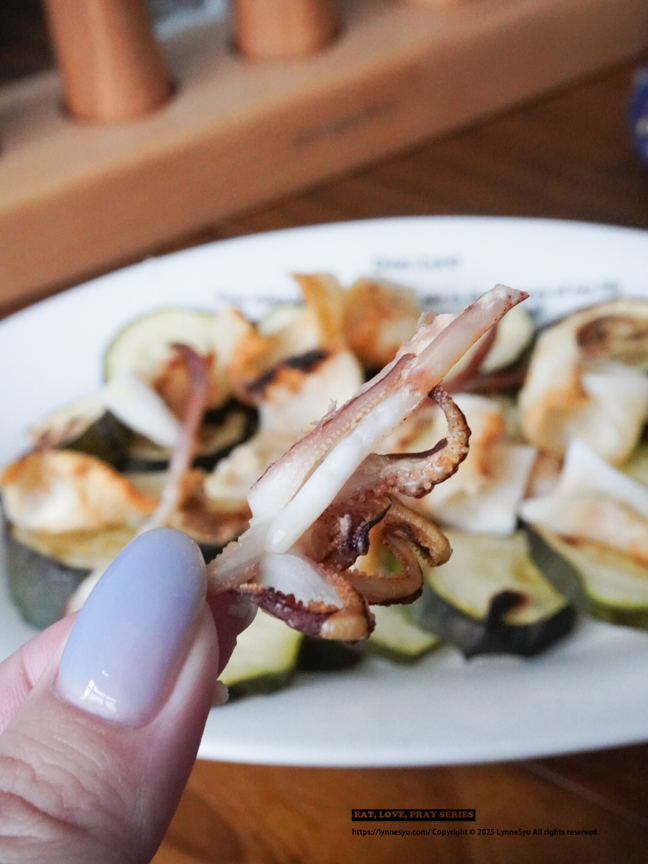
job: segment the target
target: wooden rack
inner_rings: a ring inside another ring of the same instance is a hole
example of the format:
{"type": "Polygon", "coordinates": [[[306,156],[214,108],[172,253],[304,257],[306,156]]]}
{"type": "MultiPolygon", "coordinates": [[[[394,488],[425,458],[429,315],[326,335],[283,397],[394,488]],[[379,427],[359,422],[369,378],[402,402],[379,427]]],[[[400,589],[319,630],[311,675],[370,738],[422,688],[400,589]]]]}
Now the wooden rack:
{"type": "Polygon", "coordinates": [[[307,58],[278,62],[251,62],[233,50],[229,23],[220,21],[166,40],[162,48],[174,85],[174,95],[162,108],[142,119],[108,126],[79,122],[64,114],[58,76],[50,72],[0,89],[0,311],[17,306],[84,276],[146,254],[165,241],[444,132],[640,53],[648,47],[648,4],[643,0],[477,0],[453,6],[423,6],[387,0],[344,0],[340,36],[324,50],[307,58]]]}

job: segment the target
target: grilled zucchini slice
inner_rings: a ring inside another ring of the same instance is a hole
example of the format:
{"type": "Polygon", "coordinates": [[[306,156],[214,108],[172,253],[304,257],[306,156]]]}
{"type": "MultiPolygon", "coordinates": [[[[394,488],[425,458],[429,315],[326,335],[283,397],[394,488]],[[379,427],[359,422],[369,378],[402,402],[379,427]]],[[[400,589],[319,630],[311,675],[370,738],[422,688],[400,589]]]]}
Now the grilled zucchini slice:
{"type": "Polygon", "coordinates": [[[5,562],[11,598],[26,622],[40,629],[47,627],[62,617],[68,600],[83,580],[94,568],[108,563],[134,535],[134,529],[124,528],[107,529],[101,532],[69,532],[57,534],[49,534],[20,529],[4,521],[5,562]]]}
{"type": "Polygon", "coordinates": [[[28,432],[35,450],[42,450],[48,448],[76,450],[101,459],[119,470],[124,466],[127,456],[127,449],[133,436],[132,432],[106,408],[103,396],[99,394],[78,401],[54,412],[28,432]]]}
{"type": "Polygon", "coordinates": [[[521,531],[504,538],[487,535],[471,535],[455,531],[446,531],[454,553],[445,565],[425,569],[425,589],[415,613],[419,624],[438,636],[456,645],[468,657],[480,654],[499,653],[533,656],[568,634],[574,625],[577,610],[547,580],[531,558],[526,534],[521,531]]]}
{"type": "Polygon", "coordinates": [[[552,582],[580,609],[593,617],[615,624],[648,630],[648,568],[613,549],[587,541],[580,540],[572,542],[550,531],[536,527],[529,531],[532,553],[538,565],[552,582]]]}
{"type": "Polygon", "coordinates": [[[168,357],[174,344],[180,343],[188,345],[202,356],[214,351],[215,314],[207,311],[197,311],[185,309],[160,309],[129,322],[113,339],[104,353],[104,377],[107,382],[120,371],[128,371],[136,374],[148,381],[168,357]]]}
{"type": "MultiPolygon", "coordinates": [[[[232,402],[224,409],[208,412],[198,434],[198,452],[192,463],[193,467],[208,471],[212,471],[220,459],[225,457],[234,447],[246,440],[252,435],[258,425],[256,412],[248,407],[232,402]]],[[[144,436],[134,435],[129,444],[123,467],[124,471],[135,472],[158,471],[164,470],[169,466],[170,450],[154,443],[144,436]]]]}
{"type": "Polygon", "coordinates": [[[304,636],[283,622],[259,610],[250,626],[237,637],[237,643],[228,663],[219,678],[229,689],[231,697],[272,692],[284,686],[290,679],[296,670],[299,651],[304,636]]]}
{"type": "Polygon", "coordinates": [[[361,645],[334,640],[305,636],[302,642],[299,654],[298,663],[299,670],[310,672],[330,672],[341,671],[355,666],[363,659],[364,653],[361,645]]]}
{"type": "Polygon", "coordinates": [[[411,663],[416,661],[440,645],[442,639],[420,627],[402,607],[396,606],[372,606],[372,611],[375,617],[376,625],[368,640],[368,648],[396,662],[411,663]]]}

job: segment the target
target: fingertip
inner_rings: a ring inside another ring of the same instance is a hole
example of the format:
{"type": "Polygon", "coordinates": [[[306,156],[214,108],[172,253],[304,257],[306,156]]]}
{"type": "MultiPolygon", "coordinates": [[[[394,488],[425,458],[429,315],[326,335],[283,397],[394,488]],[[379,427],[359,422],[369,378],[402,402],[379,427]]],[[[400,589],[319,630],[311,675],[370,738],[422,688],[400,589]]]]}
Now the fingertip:
{"type": "Polygon", "coordinates": [[[204,560],[196,543],[183,533],[169,528],[160,528],[142,534],[126,546],[104,573],[81,610],[68,639],[60,664],[56,687],[59,696],[85,710],[115,722],[133,725],[145,723],[159,708],[186,654],[200,610],[204,608],[206,585],[204,560]]]}
{"type": "Polygon", "coordinates": [[[218,675],[224,669],[235,647],[238,635],[251,624],[258,608],[248,598],[234,591],[230,591],[220,594],[207,596],[207,601],[215,622],[219,646],[219,661],[218,675]]]}

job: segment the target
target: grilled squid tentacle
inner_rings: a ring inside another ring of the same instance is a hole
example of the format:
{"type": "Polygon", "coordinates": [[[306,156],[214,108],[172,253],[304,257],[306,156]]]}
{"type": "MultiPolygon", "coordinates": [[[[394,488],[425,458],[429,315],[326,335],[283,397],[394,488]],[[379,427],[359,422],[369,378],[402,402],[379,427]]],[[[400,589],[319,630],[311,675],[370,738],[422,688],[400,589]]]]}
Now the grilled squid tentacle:
{"type": "MultiPolygon", "coordinates": [[[[178,504],[182,491],[182,479],[190,464],[194,452],[196,434],[204,412],[209,384],[207,362],[189,346],[177,344],[173,346],[186,366],[189,373],[190,383],[189,394],[178,436],[172,452],[170,464],[159,501],[155,510],[138,530],[138,535],[154,528],[164,526],[178,504]]],[[[106,568],[100,566],[88,574],[68,600],[65,611],[67,615],[81,608],[106,568]]]]}
{"type": "Polygon", "coordinates": [[[385,496],[381,498],[365,498],[354,501],[344,500],[333,503],[300,540],[298,548],[312,560],[339,571],[345,570],[353,565],[357,558],[368,553],[372,529],[383,521],[393,504],[392,500],[385,496]]]}
{"type": "Polygon", "coordinates": [[[382,533],[385,543],[389,548],[394,538],[400,538],[408,542],[413,549],[432,566],[437,566],[446,562],[450,558],[451,550],[449,541],[437,526],[399,501],[394,501],[385,521],[382,533]]]}
{"type": "Polygon", "coordinates": [[[355,641],[364,638],[373,630],[374,620],[365,598],[353,587],[345,576],[297,554],[281,555],[281,561],[273,560],[280,556],[271,556],[270,569],[274,564],[281,569],[280,573],[260,573],[257,581],[245,583],[237,589],[258,606],[306,634],[322,638],[355,641]],[[275,581],[275,585],[263,584],[268,578],[275,581]],[[307,597],[306,593],[312,593],[313,597],[307,597]]]}
{"type": "Polygon", "coordinates": [[[512,307],[528,295],[498,285],[452,320],[423,324],[415,336],[401,348],[394,362],[337,411],[329,413],[312,432],[300,440],[259,479],[247,497],[253,516],[249,530],[207,566],[209,591],[214,592],[236,588],[291,625],[320,637],[356,640],[367,636],[373,625],[368,603],[390,603],[414,598],[423,584],[419,557],[433,565],[445,562],[451,553],[447,539],[436,528],[388,493],[419,497],[453,473],[468,452],[469,431],[462,413],[438,384],[466,351],[512,307]],[[422,454],[376,456],[373,451],[382,440],[430,395],[442,407],[448,421],[448,434],[437,446],[422,454]],[[376,573],[362,573],[354,564],[366,552],[369,535],[376,532],[398,563],[397,569],[379,566],[376,573]]]}
{"type": "Polygon", "coordinates": [[[412,602],[420,596],[423,583],[420,565],[407,541],[394,538],[389,547],[397,557],[400,567],[399,572],[386,575],[380,572],[369,574],[353,568],[348,571],[348,580],[358,593],[371,605],[389,605],[395,603],[399,604],[412,602]]]}
{"type": "Polygon", "coordinates": [[[489,330],[475,347],[469,358],[467,363],[464,368],[445,380],[445,385],[449,392],[455,392],[460,389],[465,389],[468,384],[473,380],[478,377],[481,365],[493,346],[497,335],[497,325],[489,330]]]}
{"type": "Polygon", "coordinates": [[[449,541],[439,529],[399,501],[384,498],[377,501],[344,502],[331,507],[300,542],[295,554],[269,555],[274,566],[282,568],[279,576],[256,571],[252,579],[238,589],[260,607],[308,635],[351,641],[366,637],[373,628],[373,618],[367,606],[412,602],[422,591],[423,575],[420,562],[421,557],[431,566],[446,563],[451,553],[449,541]],[[398,565],[395,571],[375,560],[373,572],[363,572],[353,567],[359,556],[369,552],[369,532],[376,535],[374,541],[391,553],[398,565]],[[315,600],[295,596],[295,583],[319,580],[330,589],[315,600]],[[263,584],[269,577],[281,587],[263,584]]]}
{"type": "Polygon", "coordinates": [[[449,559],[451,552],[449,541],[437,527],[398,501],[394,501],[384,519],[376,529],[378,547],[390,551],[398,565],[396,569],[385,566],[378,556],[374,556],[370,571],[350,568],[347,575],[352,586],[372,605],[388,605],[395,602],[406,603],[415,600],[422,591],[423,575],[420,559],[424,559],[429,566],[439,566],[449,559]]]}
{"type": "Polygon", "coordinates": [[[339,495],[348,497],[360,495],[372,489],[377,495],[384,491],[395,492],[411,497],[419,498],[429,493],[433,487],[452,476],[468,454],[470,431],[463,413],[442,386],[437,386],[428,394],[444,412],[448,425],[447,435],[432,448],[421,453],[373,454],[367,457],[339,495]]]}
{"type": "Polygon", "coordinates": [[[188,370],[190,383],[187,402],[178,439],[173,449],[169,467],[157,509],[142,527],[139,533],[165,525],[179,502],[182,490],[182,480],[191,463],[196,443],[196,436],[205,409],[209,385],[208,362],[189,346],[182,344],[177,344],[173,346],[188,370]]]}

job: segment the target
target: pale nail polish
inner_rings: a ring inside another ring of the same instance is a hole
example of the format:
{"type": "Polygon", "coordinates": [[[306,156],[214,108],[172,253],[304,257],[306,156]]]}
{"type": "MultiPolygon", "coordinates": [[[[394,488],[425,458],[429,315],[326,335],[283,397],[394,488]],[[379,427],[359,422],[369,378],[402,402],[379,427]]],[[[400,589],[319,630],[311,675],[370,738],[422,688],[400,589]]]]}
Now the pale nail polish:
{"type": "Polygon", "coordinates": [[[145,722],[159,707],[162,696],[168,690],[171,676],[176,675],[199,611],[204,604],[206,587],[205,565],[197,544],[183,533],[166,527],[147,532],[134,539],[116,558],[101,578],[81,610],[66,644],[60,663],[56,689],[63,698],[87,711],[120,723],[135,725],[145,722]]]}

